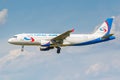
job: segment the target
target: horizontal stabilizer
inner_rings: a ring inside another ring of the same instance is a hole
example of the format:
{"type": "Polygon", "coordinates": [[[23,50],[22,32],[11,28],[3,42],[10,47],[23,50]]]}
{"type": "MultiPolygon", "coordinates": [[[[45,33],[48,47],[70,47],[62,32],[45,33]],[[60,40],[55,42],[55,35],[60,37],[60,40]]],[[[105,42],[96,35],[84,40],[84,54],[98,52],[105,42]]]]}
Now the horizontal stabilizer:
{"type": "Polygon", "coordinates": [[[110,35],[108,35],[102,37],[103,41],[105,39],[107,39],[111,36],[115,34],[108,34],[110,35]]]}

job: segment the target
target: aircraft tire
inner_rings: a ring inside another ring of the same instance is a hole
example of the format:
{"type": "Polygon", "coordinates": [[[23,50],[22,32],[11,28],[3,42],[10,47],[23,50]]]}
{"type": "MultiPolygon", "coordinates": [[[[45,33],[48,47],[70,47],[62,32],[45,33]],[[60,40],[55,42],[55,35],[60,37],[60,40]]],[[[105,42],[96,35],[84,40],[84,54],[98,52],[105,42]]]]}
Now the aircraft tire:
{"type": "Polygon", "coordinates": [[[61,48],[59,47],[57,47],[57,53],[59,54],[61,50],[61,48]]]}

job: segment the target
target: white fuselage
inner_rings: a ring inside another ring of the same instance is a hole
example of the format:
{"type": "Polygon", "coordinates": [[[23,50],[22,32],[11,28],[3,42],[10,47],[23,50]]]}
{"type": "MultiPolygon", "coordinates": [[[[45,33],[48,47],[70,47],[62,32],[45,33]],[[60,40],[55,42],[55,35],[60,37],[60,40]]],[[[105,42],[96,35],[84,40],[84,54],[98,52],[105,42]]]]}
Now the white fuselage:
{"type": "MultiPolygon", "coordinates": [[[[23,33],[24,34],[19,34],[14,36],[14,37],[9,39],[8,42],[9,42],[16,45],[39,45],[39,46],[43,43],[47,43],[48,42],[53,38],[61,34],[52,34],[38,33],[27,34],[23,33]]],[[[63,43],[63,47],[65,45],[71,45],[78,44],[90,41],[95,39],[99,37],[93,34],[70,34],[70,36],[65,39],[64,39],[63,43]]]]}
{"type": "Polygon", "coordinates": [[[28,34],[30,33],[25,34],[27,33],[19,34],[15,35],[14,37],[9,39],[8,42],[12,44],[18,45],[22,45],[21,51],[23,51],[24,45],[37,45],[41,47],[40,50],[44,51],[49,50],[55,48],[57,48],[57,53],[60,53],[61,48],[59,47],[66,46],[75,46],[88,45],[97,43],[106,41],[110,40],[115,39],[115,36],[111,36],[114,34],[110,34],[110,32],[112,25],[113,18],[110,18],[106,19],[100,27],[92,34],[69,34],[74,31],[74,29],[70,30],[67,31],[61,34],[53,34],[37,33],[32,33],[28,34]]]}

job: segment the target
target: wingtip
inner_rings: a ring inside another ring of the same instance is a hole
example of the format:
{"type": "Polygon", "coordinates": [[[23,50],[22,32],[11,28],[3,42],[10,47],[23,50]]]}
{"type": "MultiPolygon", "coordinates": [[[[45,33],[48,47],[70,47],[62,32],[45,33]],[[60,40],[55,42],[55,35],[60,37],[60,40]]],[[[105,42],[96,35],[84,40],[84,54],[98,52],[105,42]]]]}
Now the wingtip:
{"type": "Polygon", "coordinates": [[[70,31],[74,32],[76,30],[74,28],[70,31]]]}

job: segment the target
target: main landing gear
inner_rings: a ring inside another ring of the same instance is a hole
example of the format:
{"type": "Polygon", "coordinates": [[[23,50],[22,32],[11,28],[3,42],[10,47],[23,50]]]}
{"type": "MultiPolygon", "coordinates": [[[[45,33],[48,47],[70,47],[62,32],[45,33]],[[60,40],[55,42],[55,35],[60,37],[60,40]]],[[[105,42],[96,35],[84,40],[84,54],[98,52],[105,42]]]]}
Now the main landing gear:
{"type": "Polygon", "coordinates": [[[56,47],[57,49],[57,53],[59,54],[61,50],[61,48],[60,47],[56,47]]]}

